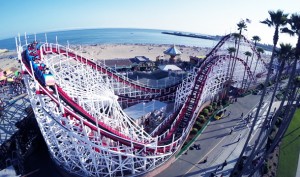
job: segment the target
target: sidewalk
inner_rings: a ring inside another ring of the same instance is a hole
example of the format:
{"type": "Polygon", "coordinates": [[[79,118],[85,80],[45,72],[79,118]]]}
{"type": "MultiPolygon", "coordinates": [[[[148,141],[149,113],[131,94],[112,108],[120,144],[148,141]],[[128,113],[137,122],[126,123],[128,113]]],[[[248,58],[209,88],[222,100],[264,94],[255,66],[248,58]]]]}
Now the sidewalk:
{"type": "Polygon", "coordinates": [[[227,108],[227,112],[231,112],[230,116],[224,118],[220,120],[215,120],[210,123],[202,134],[198,138],[195,142],[196,145],[200,144],[201,146],[200,150],[188,150],[187,155],[182,155],[172,164],[167,169],[156,177],[171,176],[198,176],[210,176],[210,173],[216,171],[219,176],[223,173],[229,176],[231,170],[236,162],[236,160],[240,153],[243,147],[245,140],[245,135],[248,130],[246,121],[240,117],[242,112],[244,118],[255,108],[259,100],[260,96],[250,95],[242,98],[238,98],[238,101],[232,104],[227,108]],[[221,170],[222,165],[227,158],[227,165],[221,170]],[[207,163],[200,163],[207,157],[207,163]],[[235,127],[233,132],[231,133],[232,127],[235,127]]]}

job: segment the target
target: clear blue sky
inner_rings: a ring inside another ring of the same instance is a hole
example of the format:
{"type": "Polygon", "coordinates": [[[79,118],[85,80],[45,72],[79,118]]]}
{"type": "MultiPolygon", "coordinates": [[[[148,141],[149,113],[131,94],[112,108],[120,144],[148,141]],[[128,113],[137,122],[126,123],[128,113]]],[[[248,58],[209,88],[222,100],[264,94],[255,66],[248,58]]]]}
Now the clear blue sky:
{"type": "MultiPolygon", "coordinates": [[[[249,18],[252,22],[248,27],[248,31],[244,34],[250,38],[254,35],[259,35],[264,43],[272,43],[272,38],[274,30],[258,22],[269,17],[268,10],[274,10],[281,9],[289,13],[300,12],[300,0],[251,0],[253,1],[233,0],[228,1],[222,0],[211,0],[207,1],[195,0],[110,0],[29,0],[0,0],[0,39],[16,36],[19,33],[35,33],[62,30],[81,28],[102,28],[109,27],[163,29],[176,30],[208,34],[219,35],[236,31],[236,23],[241,19],[249,18]]],[[[295,44],[296,40],[289,37],[285,34],[280,36],[280,42],[288,42],[295,44]]]]}

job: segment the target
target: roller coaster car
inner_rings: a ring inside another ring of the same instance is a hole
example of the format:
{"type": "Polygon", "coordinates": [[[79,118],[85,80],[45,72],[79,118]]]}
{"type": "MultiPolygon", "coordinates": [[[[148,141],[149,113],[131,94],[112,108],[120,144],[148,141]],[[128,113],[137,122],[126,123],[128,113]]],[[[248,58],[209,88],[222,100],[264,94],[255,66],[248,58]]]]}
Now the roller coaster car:
{"type": "Polygon", "coordinates": [[[48,86],[54,86],[55,85],[55,81],[53,75],[51,74],[44,74],[45,85],[48,86]]]}
{"type": "Polygon", "coordinates": [[[55,80],[53,76],[48,69],[45,73],[45,70],[43,68],[45,67],[43,63],[36,63],[35,60],[35,56],[31,56],[27,49],[26,53],[27,57],[26,58],[28,63],[31,63],[31,67],[32,66],[36,77],[40,82],[43,86],[51,86],[55,85],[55,80]]]}
{"type": "Polygon", "coordinates": [[[226,111],[221,111],[219,112],[213,117],[217,120],[221,119],[224,115],[224,112],[226,111]]]}

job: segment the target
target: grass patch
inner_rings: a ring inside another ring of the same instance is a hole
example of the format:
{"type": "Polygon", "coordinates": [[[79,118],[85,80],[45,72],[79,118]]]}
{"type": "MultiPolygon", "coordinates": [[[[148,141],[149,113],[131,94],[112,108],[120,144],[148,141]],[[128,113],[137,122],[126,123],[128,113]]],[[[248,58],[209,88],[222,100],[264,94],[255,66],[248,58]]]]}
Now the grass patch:
{"type": "Polygon", "coordinates": [[[300,109],[298,109],[295,113],[294,117],[289,126],[288,129],[283,138],[280,147],[279,160],[279,164],[277,173],[277,177],[295,177],[298,164],[298,160],[300,148],[300,109]]]}

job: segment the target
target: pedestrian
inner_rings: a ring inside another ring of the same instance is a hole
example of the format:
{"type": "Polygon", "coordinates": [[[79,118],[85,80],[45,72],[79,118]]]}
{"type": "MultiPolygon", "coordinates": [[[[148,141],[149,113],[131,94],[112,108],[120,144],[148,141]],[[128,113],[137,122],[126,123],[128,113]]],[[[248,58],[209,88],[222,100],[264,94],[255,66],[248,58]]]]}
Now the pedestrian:
{"type": "Polygon", "coordinates": [[[223,166],[226,166],[227,164],[227,160],[225,160],[223,164],[223,166]]]}
{"type": "Polygon", "coordinates": [[[233,131],[233,129],[232,127],[229,133],[229,135],[231,135],[233,131]]]}
{"type": "Polygon", "coordinates": [[[208,156],[206,156],[206,157],[203,161],[203,163],[206,163],[208,158],[208,156]]]}
{"type": "Polygon", "coordinates": [[[241,133],[238,138],[237,142],[239,142],[241,137],[241,133]]]}
{"type": "Polygon", "coordinates": [[[221,170],[223,170],[223,169],[227,164],[227,160],[225,160],[222,165],[221,170]]]}
{"type": "Polygon", "coordinates": [[[243,111],[241,114],[241,118],[243,118],[243,111]]]}
{"type": "Polygon", "coordinates": [[[231,113],[231,111],[229,111],[226,117],[229,117],[231,113]]]}

